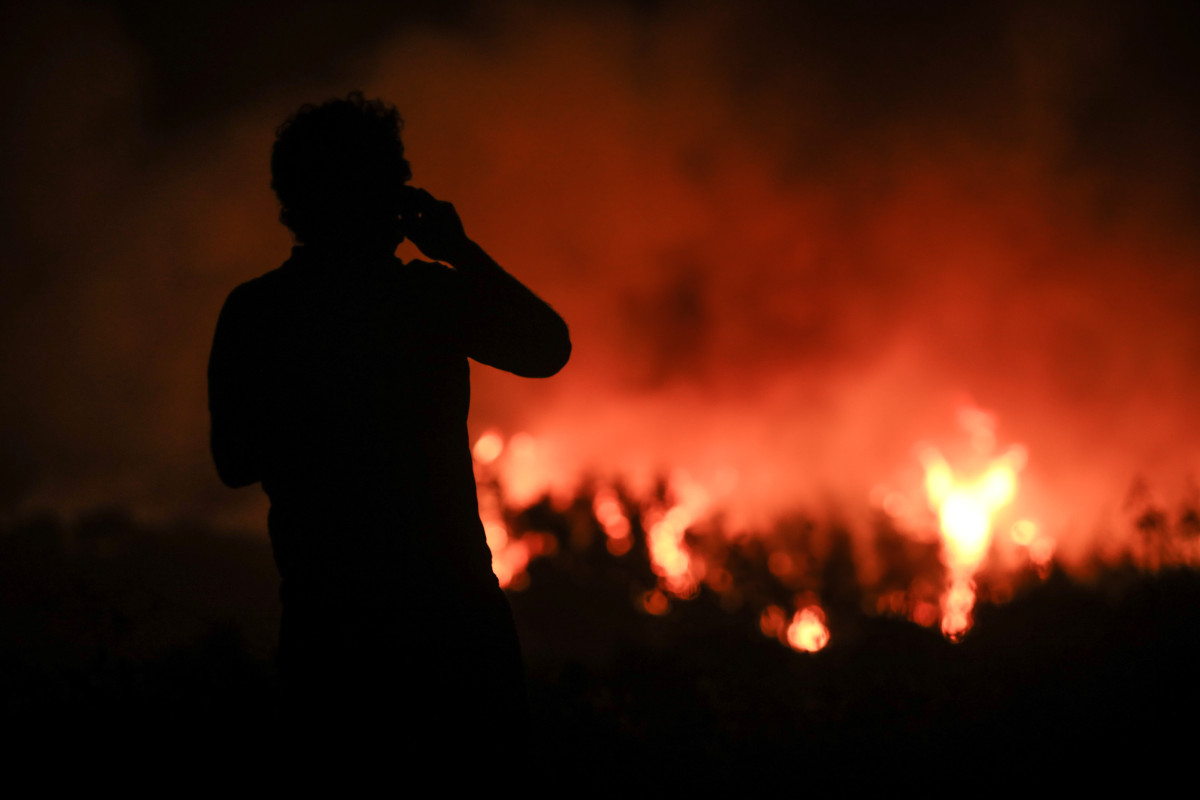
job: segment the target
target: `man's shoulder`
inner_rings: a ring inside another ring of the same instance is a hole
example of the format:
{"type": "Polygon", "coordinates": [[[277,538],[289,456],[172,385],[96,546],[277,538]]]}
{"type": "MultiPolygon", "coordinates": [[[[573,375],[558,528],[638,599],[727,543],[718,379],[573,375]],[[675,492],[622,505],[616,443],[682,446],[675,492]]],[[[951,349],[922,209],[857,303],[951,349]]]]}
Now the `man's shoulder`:
{"type": "Polygon", "coordinates": [[[263,274],[245,281],[234,288],[229,295],[230,302],[253,302],[281,289],[289,282],[290,272],[287,268],[288,264],[286,263],[280,267],[275,268],[263,274]]]}
{"type": "Polygon", "coordinates": [[[261,317],[265,309],[272,305],[272,298],[286,291],[283,285],[287,283],[285,266],[279,267],[239,284],[229,292],[222,306],[219,324],[239,328],[254,324],[253,320],[261,317]]]}
{"type": "MultiPolygon", "coordinates": [[[[295,293],[306,295],[316,286],[324,286],[327,290],[340,283],[336,280],[331,282],[289,260],[281,266],[237,285],[228,296],[225,306],[244,310],[261,309],[295,293]]],[[[405,262],[396,259],[393,269],[382,270],[364,284],[380,288],[378,280],[382,275],[384,284],[396,284],[390,288],[399,290],[416,291],[419,296],[432,292],[434,296],[456,295],[461,278],[455,270],[441,263],[416,259],[405,262]]]]}

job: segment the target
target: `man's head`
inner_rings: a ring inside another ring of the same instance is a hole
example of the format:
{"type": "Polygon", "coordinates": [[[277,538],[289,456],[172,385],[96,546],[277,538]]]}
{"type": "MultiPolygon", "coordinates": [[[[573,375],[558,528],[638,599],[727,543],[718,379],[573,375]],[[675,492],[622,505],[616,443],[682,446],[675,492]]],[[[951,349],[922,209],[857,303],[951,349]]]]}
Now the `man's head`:
{"type": "Polygon", "coordinates": [[[282,205],[280,220],[305,244],[357,242],[395,237],[393,245],[401,239],[395,224],[402,205],[402,187],[412,177],[400,137],[403,122],[396,109],[378,100],[366,100],[360,92],[318,106],[306,104],[279,127],[271,159],[272,185],[282,205]]]}

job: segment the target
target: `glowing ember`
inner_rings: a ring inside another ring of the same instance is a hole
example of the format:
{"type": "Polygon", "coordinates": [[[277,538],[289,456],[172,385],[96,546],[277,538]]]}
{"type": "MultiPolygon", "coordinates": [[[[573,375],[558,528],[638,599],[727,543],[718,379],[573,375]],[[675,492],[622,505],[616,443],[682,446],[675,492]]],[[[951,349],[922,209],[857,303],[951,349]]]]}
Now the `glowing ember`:
{"type": "Polygon", "coordinates": [[[775,605],[768,605],[760,614],[760,628],[763,634],[770,638],[777,638],[783,641],[786,637],[786,617],[783,609],[775,605]]]}
{"type": "Polygon", "coordinates": [[[927,601],[921,600],[914,604],[911,617],[914,622],[924,627],[931,627],[936,624],[939,616],[939,612],[936,605],[927,601]]]}
{"type": "Polygon", "coordinates": [[[670,606],[668,598],[662,591],[656,589],[643,594],[643,606],[646,612],[656,616],[665,615],[670,610],[670,606]]]}
{"type": "Polygon", "coordinates": [[[652,568],[659,577],[663,588],[678,597],[688,597],[696,591],[696,583],[690,572],[691,560],[684,539],[687,527],[691,522],[691,518],[685,508],[676,505],[666,512],[647,514],[647,542],[652,568]]]}
{"type": "Polygon", "coordinates": [[[653,509],[644,516],[643,521],[652,570],[658,575],[661,589],[677,597],[690,598],[698,591],[698,580],[704,577],[704,564],[694,560],[685,542],[685,535],[691,525],[701,519],[709,504],[709,496],[706,490],[683,471],[677,471],[671,477],[671,493],[678,501],[668,510],[653,509]]]}
{"type": "Polygon", "coordinates": [[[474,446],[472,452],[475,460],[480,464],[487,465],[495,461],[500,455],[504,448],[503,438],[496,432],[490,431],[479,437],[474,446]]]}
{"type": "Polygon", "coordinates": [[[820,607],[815,605],[806,607],[797,612],[787,630],[786,636],[788,644],[796,650],[808,652],[816,652],[825,647],[829,640],[830,633],[825,623],[825,614],[820,607]]]}
{"type": "Polygon", "coordinates": [[[608,488],[604,488],[598,491],[593,501],[593,512],[607,535],[607,549],[614,555],[620,556],[628,553],[632,545],[630,522],[626,516],[616,492],[608,488]]]}
{"type": "Polygon", "coordinates": [[[975,602],[975,587],[973,581],[968,577],[960,574],[953,577],[949,588],[943,598],[942,620],[941,627],[943,634],[952,640],[958,641],[972,626],[972,613],[975,602]]]}

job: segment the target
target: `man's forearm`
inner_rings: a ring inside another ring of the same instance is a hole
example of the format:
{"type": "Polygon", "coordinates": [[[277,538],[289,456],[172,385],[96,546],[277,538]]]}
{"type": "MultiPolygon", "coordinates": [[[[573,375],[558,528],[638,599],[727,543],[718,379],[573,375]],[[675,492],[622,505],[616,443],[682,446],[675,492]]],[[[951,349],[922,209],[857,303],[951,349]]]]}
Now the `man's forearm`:
{"type": "Polygon", "coordinates": [[[454,253],[446,260],[453,268],[466,276],[486,275],[506,272],[486,252],[482,247],[470,239],[465,239],[462,243],[455,248],[454,253]]]}
{"type": "Polygon", "coordinates": [[[475,242],[467,240],[453,255],[452,265],[462,276],[467,289],[468,311],[479,331],[472,356],[484,363],[528,377],[547,377],[556,373],[566,364],[572,350],[568,328],[557,312],[498,264],[475,242]]]}

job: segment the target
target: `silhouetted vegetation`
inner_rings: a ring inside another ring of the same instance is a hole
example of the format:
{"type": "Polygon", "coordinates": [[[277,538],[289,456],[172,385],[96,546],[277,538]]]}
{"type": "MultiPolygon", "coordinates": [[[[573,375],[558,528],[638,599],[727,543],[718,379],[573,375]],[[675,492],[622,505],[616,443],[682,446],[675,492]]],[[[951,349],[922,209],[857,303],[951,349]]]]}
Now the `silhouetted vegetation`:
{"type": "MultiPolygon", "coordinates": [[[[980,606],[973,631],[959,645],[904,619],[866,614],[849,603],[838,604],[831,643],[818,654],[797,653],[758,632],[756,606],[735,607],[708,588],[659,617],[640,611],[636,597],[647,584],[643,559],[607,555],[599,535],[584,551],[533,561],[529,589],[510,595],[525,651],[536,736],[529,744],[531,764],[513,769],[610,788],[657,779],[678,789],[727,787],[744,792],[757,785],[865,785],[912,772],[965,774],[976,766],[999,770],[1003,780],[1015,780],[1043,769],[1150,751],[1163,755],[1196,720],[1200,635],[1200,574],[1182,568],[1146,574],[1128,564],[1108,569],[1086,586],[1057,571],[1026,584],[1008,604],[980,606]]],[[[148,529],[113,510],[68,523],[48,518],[31,520],[0,532],[0,706],[11,728],[53,736],[83,750],[205,752],[246,742],[265,758],[269,750],[264,733],[276,725],[277,681],[272,652],[277,622],[276,580],[267,541],[248,534],[220,534],[195,527],[148,529]]],[[[566,516],[534,509],[525,516],[567,536],[566,516]]]]}

